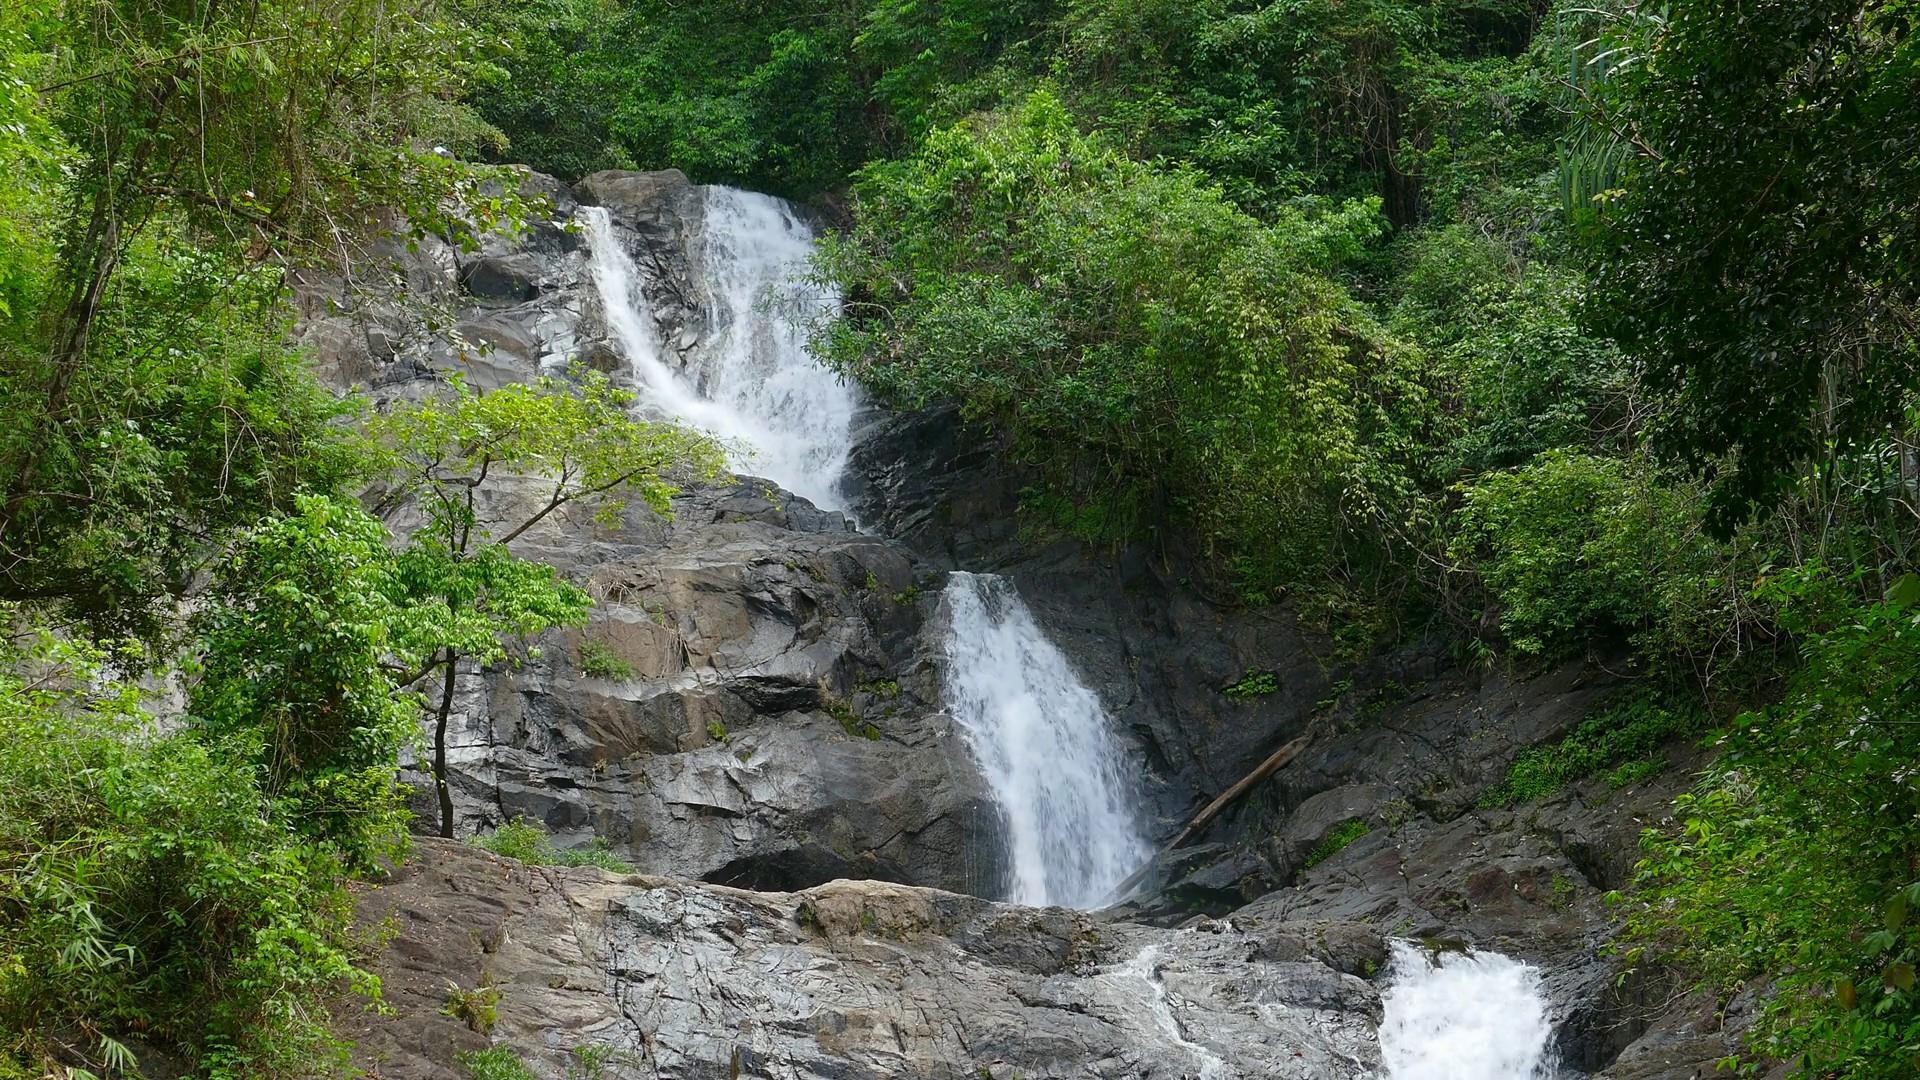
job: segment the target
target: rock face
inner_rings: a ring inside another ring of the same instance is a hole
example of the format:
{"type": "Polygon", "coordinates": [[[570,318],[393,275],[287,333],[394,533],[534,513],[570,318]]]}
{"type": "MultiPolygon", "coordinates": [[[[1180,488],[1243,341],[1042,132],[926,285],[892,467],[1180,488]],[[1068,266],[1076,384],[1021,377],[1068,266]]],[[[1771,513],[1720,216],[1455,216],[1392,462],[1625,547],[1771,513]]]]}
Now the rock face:
{"type": "MultiPolygon", "coordinates": [[[[908,549],[854,530],[849,520],[752,477],[689,489],[665,519],[638,507],[610,528],[583,514],[556,514],[515,542],[516,551],[560,567],[598,600],[589,627],[551,636],[516,664],[462,673],[447,743],[459,834],[467,836],[522,816],[545,824],[563,845],[602,839],[645,871],[761,888],[798,888],[841,877],[869,877],[985,892],[999,879],[993,810],[963,743],[940,708],[922,583],[938,583],[908,549]]],[[[527,193],[548,199],[553,215],[517,237],[492,236],[473,254],[427,239],[382,248],[388,270],[370,283],[308,280],[301,291],[305,339],[336,384],[370,390],[376,402],[418,396],[454,372],[483,389],[563,370],[578,358],[628,379],[570,217],[581,203],[604,206],[640,266],[661,341],[699,349],[715,305],[700,292],[704,189],[672,173],[596,173],[572,191],[544,177],[528,176],[527,193]]],[[[540,495],[509,478],[483,493],[489,518],[523,520],[540,495]]],[[[417,774],[425,820],[432,819],[427,777],[417,774]]],[[[408,528],[404,507],[392,523],[408,528]]]]}
{"type": "MultiPolygon", "coordinates": [[[[382,1078],[454,1076],[452,1055],[488,1039],[440,1011],[451,983],[503,987],[496,1037],[523,1051],[541,1076],[583,1075],[605,1046],[605,1077],[1356,1077],[1370,1075],[1386,934],[1494,948],[1544,967],[1565,1065],[1640,1080],[1678,1080],[1727,1049],[1709,1002],[1659,1014],[1671,988],[1647,977],[1625,982],[1601,948],[1616,930],[1601,893],[1626,883],[1639,829],[1660,819],[1684,774],[1620,792],[1594,781],[1517,811],[1481,809],[1481,796],[1526,748],[1560,738],[1621,688],[1610,675],[1576,666],[1523,678],[1453,670],[1436,649],[1417,645],[1357,664],[1286,606],[1250,610],[1208,598],[1176,561],[1134,550],[1113,558],[1022,534],[1014,511],[1023,481],[988,439],[938,412],[866,415],[849,466],[856,513],[869,531],[751,476],[687,491],[667,519],[637,507],[611,525],[558,513],[516,541],[516,551],[558,566],[598,599],[590,626],[547,638],[511,665],[462,672],[450,732],[450,769],[461,836],[523,816],[544,823],[563,845],[605,840],[650,878],[525,868],[439,841],[368,905],[400,921],[386,965],[401,1018],[363,1031],[382,1078]],[[947,569],[1003,572],[1118,722],[1144,777],[1150,832],[1164,838],[1278,747],[1305,733],[1309,748],[1158,867],[1147,891],[1107,919],[975,901],[1003,881],[998,814],[941,699],[938,594],[947,569]]],[[[721,324],[703,283],[705,189],[665,173],[599,173],[572,187],[528,175],[554,212],[525,233],[460,253],[431,239],[382,246],[357,278],[302,281],[303,336],[327,378],[385,401],[417,397],[454,372],[484,389],[582,364],[628,379],[572,217],[581,205],[602,206],[635,261],[668,366],[696,361],[721,324]]],[[[509,477],[484,493],[487,513],[509,520],[538,494],[509,477]]]]}
{"type": "Polygon", "coordinates": [[[872,882],[840,881],[796,893],[758,893],[659,878],[527,867],[442,841],[425,841],[402,878],[368,896],[361,908],[368,921],[392,919],[397,932],[381,973],[395,1018],[363,1020],[358,1030],[360,1063],[387,1080],[455,1078],[458,1055],[497,1042],[512,1046],[540,1078],[576,1077],[590,1060],[604,1077],[978,1080],[1024,1078],[1360,1080],[1373,1074],[1379,997],[1365,980],[1337,970],[1300,942],[1323,939],[1324,927],[1259,936],[1221,926],[1183,932],[1097,922],[1076,911],[1011,907],[939,891],[872,882]],[[498,991],[491,1024],[447,1004],[486,986],[498,991]]]}

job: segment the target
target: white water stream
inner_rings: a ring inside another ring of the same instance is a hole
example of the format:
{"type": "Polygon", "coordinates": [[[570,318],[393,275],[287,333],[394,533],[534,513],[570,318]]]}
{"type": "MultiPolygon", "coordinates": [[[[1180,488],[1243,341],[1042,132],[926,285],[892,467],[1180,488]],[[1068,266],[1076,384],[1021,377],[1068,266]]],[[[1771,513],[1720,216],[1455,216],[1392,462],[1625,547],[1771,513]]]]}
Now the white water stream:
{"type": "Polygon", "coordinates": [[[1136,789],[1106,713],[1095,694],[1080,682],[1063,654],[1045,636],[1009,582],[994,576],[955,572],[944,594],[950,621],[946,696],[1003,813],[1010,860],[1004,898],[1017,903],[1092,908],[1115,899],[1109,894],[1152,853],[1135,818],[1136,789]]]}
{"type": "Polygon", "coordinates": [[[704,222],[693,266],[701,274],[708,335],[684,357],[661,341],[634,263],[604,208],[584,207],[593,280],[603,300],[611,333],[632,365],[647,406],[725,439],[734,449],[732,464],[738,470],[764,475],[825,509],[843,509],[840,481],[849,452],[849,430],[857,403],[854,391],[815,360],[806,347],[808,321],[837,307],[837,298],[803,280],[814,243],[813,233],[782,201],[766,195],[715,187],[706,189],[704,222]]]}
{"type": "Polygon", "coordinates": [[[1549,1047],[1552,1027],[1537,968],[1491,952],[1433,954],[1409,942],[1397,941],[1392,944],[1391,983],[1384,996],[1384,1018],[1379,1030],[1383,1060],[1389,1080],[1548,1080],[1555,1075],[1549,1047]]]}

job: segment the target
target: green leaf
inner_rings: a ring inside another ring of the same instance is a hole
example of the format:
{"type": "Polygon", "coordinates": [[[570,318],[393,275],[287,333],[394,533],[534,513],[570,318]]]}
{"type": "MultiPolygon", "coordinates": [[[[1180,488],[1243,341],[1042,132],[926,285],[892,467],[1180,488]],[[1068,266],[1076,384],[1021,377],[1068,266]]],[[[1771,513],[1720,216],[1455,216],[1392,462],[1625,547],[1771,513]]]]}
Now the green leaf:
{"type": "Polygon", "coordinates": [[[1914,989],[1916,978],[1914,964],[1904,961],[1898,961],[1887,965],[1881,972],[1882,984],[1891,989],[1896,989],[1908,993],[1914,989]]]}
{"type": "Polygon", "coordinates": [[[1895,895],[1885,908],[1885,921],[1887,930],[1891,932],[1897,932],[1905,923],[1909,910],[1909,902],[1905,890],[1895,895]]]}
{"type": "Polygon", "coordinates": [[[1920,601],[1920,574],[1908,573],[1896,580],[1887,592],[1887,600],[1897,608],[1907,608],[1920,601]]]}

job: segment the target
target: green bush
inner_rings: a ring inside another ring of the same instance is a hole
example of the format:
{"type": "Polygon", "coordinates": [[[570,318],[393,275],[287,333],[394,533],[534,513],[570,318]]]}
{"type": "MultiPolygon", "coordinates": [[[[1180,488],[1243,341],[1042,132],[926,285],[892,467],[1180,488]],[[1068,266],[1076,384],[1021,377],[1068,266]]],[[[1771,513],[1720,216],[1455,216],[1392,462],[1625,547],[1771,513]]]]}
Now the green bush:
{"type": "Polygon", "coordinates": [[[1278,681],[1274,673],[1269,671],[1249,671],[1239,680],[1223,688],[1221,692],[1227,697],[1244,699],[1261,697],[1275,693],[1278,689],[1278,681]]]}
{"type": "Polygon", "coordinates": [[[1610,636],[1658,659],[1689,655],[1744,632],[1741,585],[1732,549],[1714,543],[1703,532],[1701,502],[1692,487],[1662,485],[1644,462],[1554,449],[1515,470],[1485,474],[1463,486],[1450,547],[1453,558],[1472,564],[1501,607],[1500,622],[1512,645],[1521,652],[1557,657],[1574,652],[1599,636],[1610,636]]]}
{"type": "Polygon", "coordinates": [[[934,132],[912,158],[867,166],[855,186],[857,229],[825,246],[822,263],[848,296],[851,319],[833,325],[819,343],[828,361],[897,405],[958,401],[968,417],[992,422],[1041,483],[1027,505],[1089,541],[1138,538],[1172,526],[1189,533],[1249,594],[1325,582],[1336,559],[1352,564],[1364,549],[1374,513],[1405,491],[1397,410],[1419,412],[1417,358],[1385,337],[1331,275],[1381,229],[1377,203],[1359,201],[1320,213],[1291,209],[1267,223],[1247,216],[1196,171],[1134,162],[1105,140],[1081,134],[1056,95],[1037,91],[1014,108],[934,132]]]}
{"type": "Polygon", "coordinates": [[[631,873],[634,869],[631,864],[613,854],[607,841],[597,838],[587,847],[562,849],[555,847],[547,831],[537,824],[518,817],[490,834],[474,838],[474,846],[533,865],[578,866],[594,866],[617,873],[631,873]]]}
{"type": "Polygon", "coordinates": [[[631,664],[604,642],[590,638],[582,638],[577,648],[577,655],[580,671],[592,677],[613,680],[629,680],[635,676],[635,671],[631,664]]]}
{"type": "Polygon", "coordinates": [[[303,495],[295,498],[296,514],[264,521],[243,533],[222,565],[200,617],[202,671],[188,698],[192,721],[210,736],[249,748],[259,765],[264,795],[287,803],[304,831],[334,846],[353,869],[367,870],[402,853],[408,814],[393,775],[401,748],[420,743],[417,703],[397,693],[391,668],[417,666],[423,650],[412,644],[444,621],[411,603],[385,527],[350,501],[303,495]]]}
{"type": "Polygon", "coordinates": [[[1322,841],[1309,851],[1303,863],[1303,868],[1309,869],[1320,864],[1369,833],[1371,829],[1370,823],[1362,819],[1353,819],[1342,823],[1329,833],[1322,841]]]}
{"type": "Polygon", "coordinates": [[[1909,575],[1897,581],[1885,600],[1859,604],[1855,584],[1817,566],[1781,575],[1765,585],[1787,628],[1803,641],[1806,661],[1779,705],[1740,717],[1722,741],[1721,754],[1694,792],[1677,803],[1678,829],[1649,831],[1629,912],[1635,957],[1677,965],[1723,996],[1754,985],[1766,987],[1750,1046],[1758,1057],[1801,1062],[1807,1075],[1889,1080],[1913,1076],[1920,1039],[1920,995],[1914,972],[1920,957],[1920,787],[1914,781],[1914,763],[1920,760],[1920,684],[1913,676],[1920,668],[1920,578],[1909,575]]]}
{"type": "Polygon", "coordinates": [[[520,1058],[512,1048],[504,1045],[497,1045],[484,1050],[468,1052],[460,1056],[460,1064],[469,1080],[537,1080],[537,1076],[520,1058]]]}
{"type": "Polygon", "coordinates": [[[252,746],[244,740],[155,733],[133,687],[110,678],[97,651],[45,637],[0,664],[0,1059],[30,1071],[79,1055],[96,1074],[133,1067],[124,1043],[130,1035],[179,1050],[212,1080],[265,1080],[335,1074],[345,1067],[344,1049],[327,1027],[328,1007],[342,985],[375,997],[378,980],[356,967],[350,902],[335,854],[294,827],[299,815],[261,793],[252,746]]]}

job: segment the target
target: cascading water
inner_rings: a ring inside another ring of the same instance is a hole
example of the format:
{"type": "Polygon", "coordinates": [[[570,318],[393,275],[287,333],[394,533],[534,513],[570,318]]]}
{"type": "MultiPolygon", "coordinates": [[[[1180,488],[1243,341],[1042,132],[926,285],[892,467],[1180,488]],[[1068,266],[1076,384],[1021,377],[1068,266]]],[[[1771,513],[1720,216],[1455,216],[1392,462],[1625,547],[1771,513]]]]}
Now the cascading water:
{"type": "Polygon", "coordinates": [[[1549,1045],[1552,1029],[1538,969],[1492,952],[1433,954],[1407,942],[1395,941],[1392,948],[1391,984],[1384,997],[1384,1018],[1378,1030],[1383,1058],[1389,1080],[1549,1080],[1554,1076],[1549,1045]]]}
{"type": "Polygon", "coordinates": [[[854,391],[815,360],[806,347],[808,321],[838,305],[836,296],[803,281],[814,242],[813,232],[780,201],[769,196],[717,187],[706,189],[703,243],[695,258],[708,291],[705,300],[709,339],[694,346],[681,370],[669,363],[635,267],[604,208],[584,207],[593,279],[606,307],[609,329],[632,366],[648,404],[664,414],[708,431],[732,445],[736,469],[763,474],[825,509],[843,507],[838,485],[849,453],[849,431],[857,403],[854,391]]]}
{"type": "MultiPolygon", "coordinates": [[[[837,298],[802,280],[814,243],[812,232],[777,198],[725,188],[707,188],[703,227],[692,259],[705,297],[707,338],[681,354],[661,341],[638,271],[605,208],[583,207],[593,280],[605,304],[609,330],[631,365],[647,408],[712,432],[736,448],[735,467],[762,473],[826,509],[840,508],[839,479],[849,455],[855,393],[816,361],[806,348],[807,322],[837,305],[837,298]]],[[[1103,708],[1041,631],[1009,584],[995,577],[955,573],[947,590],[950,701],[1005,817],[1011,858],[1005,897],[1016,902],[1090,907],[1101,903],[1151,853],[1133,816],[1133,786],[1103,708]]]]}
{"type": "Polygon", "coordinates": [[[1134,815],[1135,790],[1109,720],[1096,695],[1079,681],[1063,654],[1044,635],[1009,582],[995,576],[955,572],[944,591],[949,616],[947,698],[1004,815],[1010,859],[1005,898],[1022,904],[1091,907],[1110,901],[1114,889],[1151,854],[1134,815]]]}

